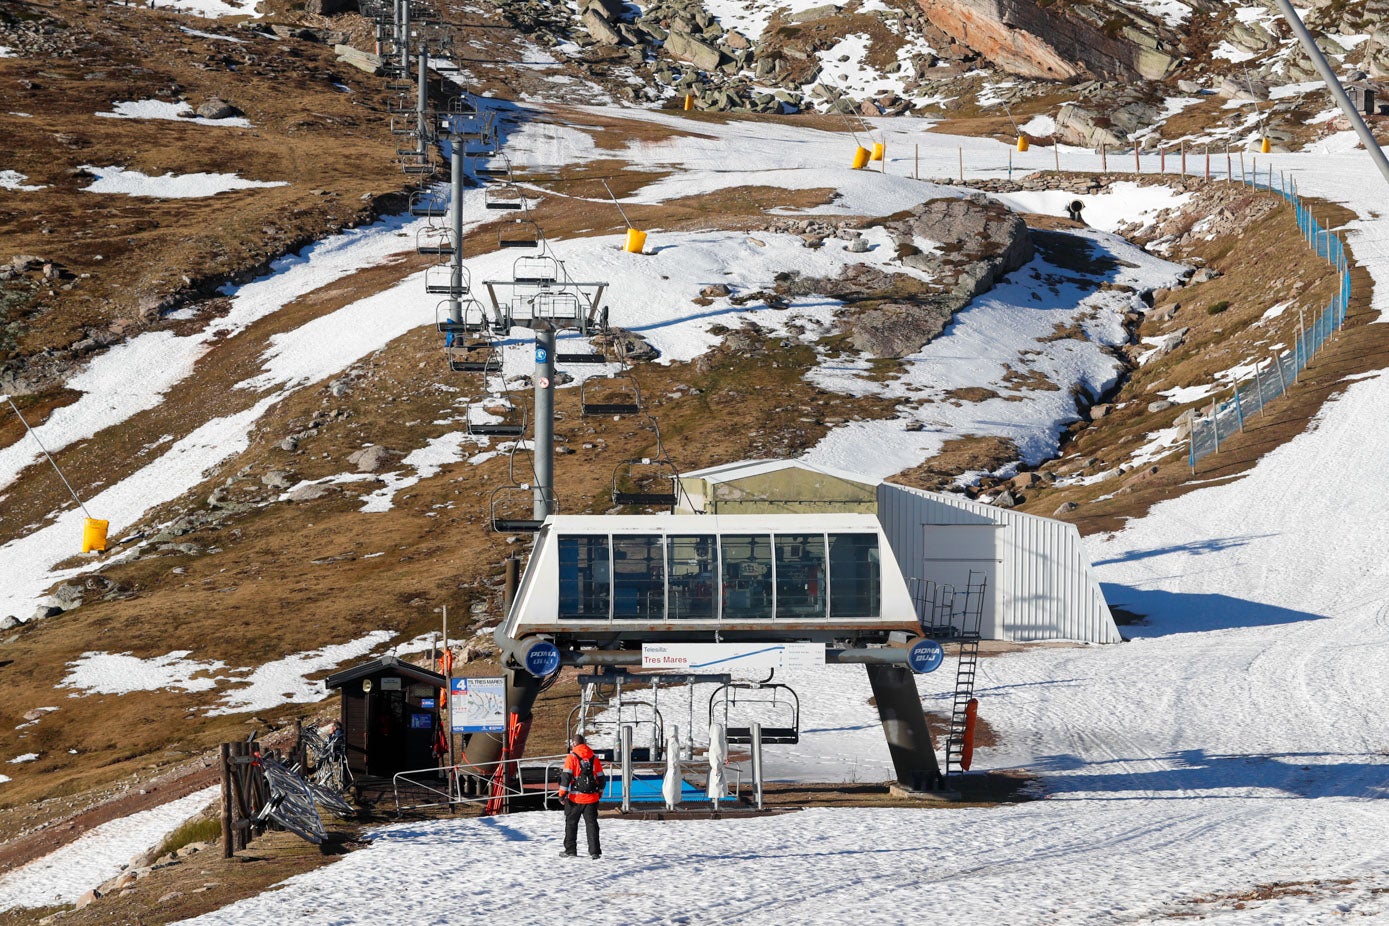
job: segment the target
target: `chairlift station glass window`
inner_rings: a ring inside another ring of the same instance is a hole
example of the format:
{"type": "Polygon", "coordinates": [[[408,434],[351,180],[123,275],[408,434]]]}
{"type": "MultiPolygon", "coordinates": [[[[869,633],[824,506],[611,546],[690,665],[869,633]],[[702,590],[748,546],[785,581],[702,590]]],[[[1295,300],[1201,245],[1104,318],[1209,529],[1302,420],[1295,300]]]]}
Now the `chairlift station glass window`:
{"type": "Polygon", "coordinates": [[[506,623],[514,636],[602,625],[622,632],[624,639],[701,628],[750,631],[794,627],[872,627],[885,623],[914,623],[914,613],[902,578],[875,516],[859,514],[793,515],[673,516],[555,516],[547,520],[506,623]]]}

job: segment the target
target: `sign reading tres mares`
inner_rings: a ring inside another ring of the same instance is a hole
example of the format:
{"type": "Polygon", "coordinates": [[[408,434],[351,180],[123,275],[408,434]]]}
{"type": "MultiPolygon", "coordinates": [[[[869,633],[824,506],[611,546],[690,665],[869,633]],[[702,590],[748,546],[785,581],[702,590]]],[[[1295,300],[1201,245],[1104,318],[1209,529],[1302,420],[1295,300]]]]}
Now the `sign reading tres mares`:
{"type": "Polygon", "coordinates": [[[642,667],[649,669],[665,669],[687,671],[709,670],[723,672],[745,669],[760,670],[821,666],[825,665],[825,645],[820,643],[737,644],[727,643],[644,643],[642,647],[642,667]]]}

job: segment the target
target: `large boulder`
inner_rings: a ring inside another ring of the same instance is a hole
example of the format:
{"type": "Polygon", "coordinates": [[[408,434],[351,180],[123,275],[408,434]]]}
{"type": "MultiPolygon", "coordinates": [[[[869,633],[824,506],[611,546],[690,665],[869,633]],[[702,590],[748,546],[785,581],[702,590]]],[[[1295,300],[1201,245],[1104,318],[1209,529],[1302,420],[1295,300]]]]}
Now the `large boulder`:
{"type": "Polygon", "coordinates": [[[1172,68],[1180,47],[1180,38],[1159,20],[1131,7],[1103,0],[1082,4],[1058,4],[1041,0],[916,0],[932,24],[957,41],[1006,71],[1033,78],[1063,80],[1088,75],[1122,79],[1162,80],[1172,68]]]}
{"type": "Polygon", "coordinates": [[[704,71],[712,71],[718,68],[722,59],[722,54],[717,48],[689,34],[672,31],[669,35],[664,46],[666,51],[673,57],[687,62],[704,71]]]}
{"type": "Polygon", "coordinates": [[[380,75],[382,67],[382,58],[378,55],[360,50],[350,45],[340,44],[332,46],[338,60],[360,70],[373,75],[380,75]]]}
{"type": "Polygon", "coordinates": [[[599,11],[598,7],[590,7],[582,16],[581,22],[585,29],[596,42],[609,45],[620,45],[623,39],[622,35],[599,11]]]}

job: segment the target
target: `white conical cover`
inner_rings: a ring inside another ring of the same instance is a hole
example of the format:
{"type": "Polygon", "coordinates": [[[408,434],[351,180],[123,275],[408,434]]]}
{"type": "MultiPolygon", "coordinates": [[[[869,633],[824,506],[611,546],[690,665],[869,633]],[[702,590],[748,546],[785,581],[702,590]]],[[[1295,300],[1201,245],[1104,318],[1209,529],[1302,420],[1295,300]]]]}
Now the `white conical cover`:
{"type": "Polygon", "coordinates": [[[667,768],[663,784],[662,792],[667,807],[673,807],[681,802],[683,785],[678,760],[678,753],[679,747],[678,734],[674,734],[668,739],[666,751],[667,763],[667,768]]]}
{"type": "Polygon", "coordinates": [[[708,782],[706,792],[709,799],[715,802],[727,796],[727,786],[724,769],[727,753],[724,728],[722,724],[712,723],[709,730],[710,744],[708,749],[709,769],[708,782]]]}

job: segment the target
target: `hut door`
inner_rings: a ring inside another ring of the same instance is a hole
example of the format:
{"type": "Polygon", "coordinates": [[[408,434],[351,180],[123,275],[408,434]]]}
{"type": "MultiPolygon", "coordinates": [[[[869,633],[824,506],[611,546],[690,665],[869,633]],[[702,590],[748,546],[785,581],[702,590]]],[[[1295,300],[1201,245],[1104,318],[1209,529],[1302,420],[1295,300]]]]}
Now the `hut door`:
{"type": "MultiPolygon", "coordinates": [[[[944,615],[950,615],[949,623],[959,630],[966,605],[966,592],[972,572],[977,583],[981,577],[987,583],[984,594],[981,632],[984,639],[995,638],[997,624],[995,603],[1001,599],[998,584],[1001,575],[997,545],[1000,524],[925,524],[924,531],[923,561],[919,577],[935,583],[936,601],[939,605],[937,624],[947,623],[944,615]]],[[[930,615],[922,615],[923,619],[930,622],[930,615]]],[[[977,607],[977,599],[968,603],[977,607]]]]}

